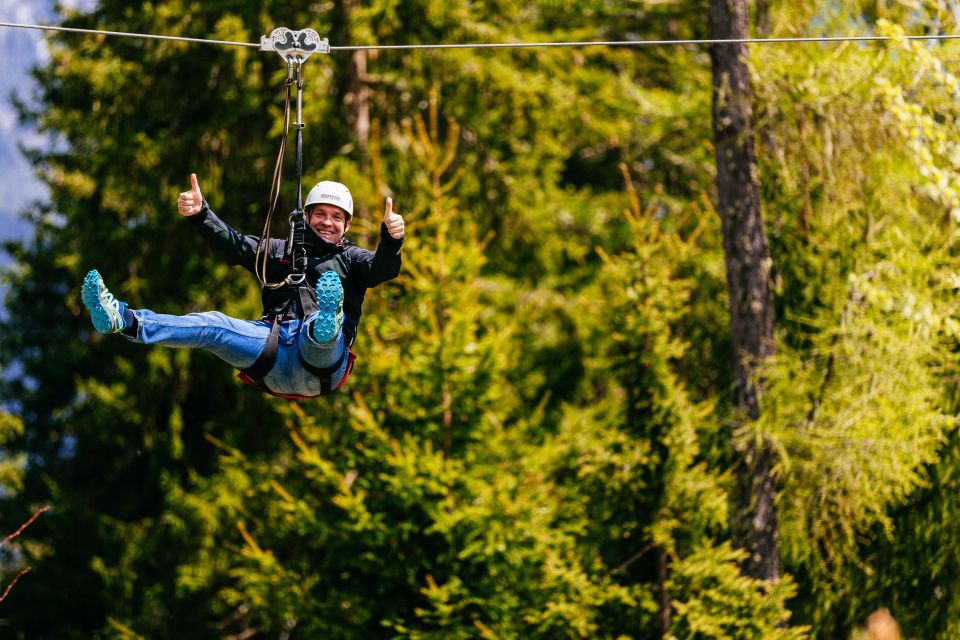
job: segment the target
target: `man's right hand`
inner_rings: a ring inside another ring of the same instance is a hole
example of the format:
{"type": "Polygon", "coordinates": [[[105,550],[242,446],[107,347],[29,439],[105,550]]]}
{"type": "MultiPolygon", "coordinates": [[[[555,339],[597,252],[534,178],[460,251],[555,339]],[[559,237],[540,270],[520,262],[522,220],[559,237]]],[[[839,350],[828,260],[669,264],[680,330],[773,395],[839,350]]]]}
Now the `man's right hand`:
{"type": "Polygon", "coordinates": [[[178,210],[181,215],[187,217],[199,214],[203,207],[203,198],[197,180],[196,174],[190,174],[191,190],[180,193],[178,200],[178,210]]]}

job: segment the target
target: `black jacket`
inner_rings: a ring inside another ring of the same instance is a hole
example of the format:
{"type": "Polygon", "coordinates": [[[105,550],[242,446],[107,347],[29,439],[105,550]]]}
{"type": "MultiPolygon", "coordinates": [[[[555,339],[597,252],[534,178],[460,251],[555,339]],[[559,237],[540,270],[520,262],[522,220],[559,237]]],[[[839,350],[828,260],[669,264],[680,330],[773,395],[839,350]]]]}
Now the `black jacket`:
{"type": "MultiPolygon", "coordinates": [[[[339,275],[344,289],[344,316],[343,329],[346,345],[353,345],[362,311],[362,304],[367,289],[397,277],[401,267],[401,247],[404,239],[395,240],[387,233],[385,225],[381,225],[380,240],[376,253],[358,247],[346,239],[338,247],[320,237],[307,226],[305,236],[305,246],[307,257],[306,278],[312,292],[321,273],[333,270],[339,275]]],[[[186,218],[193,223],[210,246],[222,254],[229,264],[241,265],[253,274],[259,236],[242,235],[219,218],[205,203],[201,213],[186,218]]],[[[284,258],[286,240],[271,238],[268,246],[267,279],[270,283],[280,281],[290,273],[290,263],[284,258]]],[[[289,286],[278,289],[263,288],[262,301],[265,314],[283,305],[293,291],[289,286]]]]}

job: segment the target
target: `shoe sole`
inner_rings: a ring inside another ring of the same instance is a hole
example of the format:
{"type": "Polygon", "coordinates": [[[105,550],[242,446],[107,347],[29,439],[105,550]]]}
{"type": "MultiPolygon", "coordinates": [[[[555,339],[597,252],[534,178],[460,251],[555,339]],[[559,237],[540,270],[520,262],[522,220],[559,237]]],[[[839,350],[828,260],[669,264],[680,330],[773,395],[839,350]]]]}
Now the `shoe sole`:
{"type": "Polygon", "coordinates": [[[316,293],[319,313],[314,323],[313,331],[314,337],[318,342],[325,343],[330,342],[335,336],[339,328],[336,318],[343,298],[343,290],[339,276],[334,272],[328,271],[321,274],[316,286],[316,293]]]}
{"type": "Polygon", "coordinates": [[[100,286],[102,279],[96,270],[91,270],[85,277],[82,289],[82,299],[91,316],[92,322],[96,330],[101,333],[108,334],[112,332],[112,327],[109,315],[100,302],[99,293],[100,286]]]}

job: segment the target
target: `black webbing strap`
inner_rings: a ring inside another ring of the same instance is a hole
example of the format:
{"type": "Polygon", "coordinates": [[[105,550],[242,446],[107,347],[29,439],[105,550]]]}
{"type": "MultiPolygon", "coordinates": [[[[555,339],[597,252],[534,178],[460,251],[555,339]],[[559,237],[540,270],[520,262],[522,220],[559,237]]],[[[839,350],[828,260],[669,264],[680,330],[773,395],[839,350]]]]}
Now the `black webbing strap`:
{"type": "Polygon", "coordinates": [[[314,296],[315,295],[310,287],[305,284],[301,284],[298,288],[298,294],[300,306],[300,319],[306,319],[319,310],[319,307],[314,296]]]}
{"type": "Polygon", "coordinates": [[[302,354],[298,351],[298,356],[301,364],[306,370],[319,378],[321,386],[321,395],[326,395],[330,393],[332,389],[332,376],[342,366],[344,361],[348,356],[349,350],[344,348],[341,356],[335,364],[329,367],[321,368],[313,366],[304,359],[302,354]]]}
{"type": "Polygon", "coordinates": [[[295,277],[304,274],[306,270],[307,261],[305,243],[305,230],[306,226],[304,213],[301,209],[292,213],[290,217],[292,245],[290,252],[291,254],[291,274],[295,277]]]}
{"type": "Polygon", "coordinates": [[[272,327],[266,343],[264,347],[252,365],[240,371],[253,380],[258,382],[262,382],[262,378],[268,374],[275,364],[279,342],[280,321],[277,317],[272,320],[272,327]]]}
{"type": "MultiPolygon", "coordinates": [[[[344,350],[337,362],[332,366],[324,368],[319,368],[312,365],[305,360],[298,350],[298,356],[302,365],[306,370],[319,378],[321,385],[321,394],[324,395],[331,393],[332,383],[332,376],[342,365],[348,353],[348,348],[344,350]]],[[[320,309],[310,288],[302,285],[299,289],[299,298],[304,320],[308,317],[320,309]]],[[[303,328],[307,330],[311,330],[307,327],[303,328]]]]}

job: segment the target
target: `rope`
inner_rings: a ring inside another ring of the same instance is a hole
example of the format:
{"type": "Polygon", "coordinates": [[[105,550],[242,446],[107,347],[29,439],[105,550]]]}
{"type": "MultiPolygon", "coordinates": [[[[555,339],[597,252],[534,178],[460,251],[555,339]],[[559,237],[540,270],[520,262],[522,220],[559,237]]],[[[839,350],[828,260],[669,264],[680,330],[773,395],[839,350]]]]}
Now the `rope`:
{"type": "Polygon", "coordinates": [[[291,91],[292,79],[288,77],[285,88],[284,123],[279,152],[275,165],[271,186],[268,210],[258,244],[255,259],[255,274],[262,287],[273,289],[279,289],[286,285],[286,280],[273,283],[268,281],[267,272],[269,249],[269,235],[272,224],[272,220],[279,198],[282,179],[282,169],[288,138],[291,108],[291,91]]]}
{"type": "MultiPolygon", "coordinates": [[[[497,49],[551,47],[622,46],[626,47],[694,45],[747,44],[820,43],[853,42],[871,42],[901,40],[951,40],[960,39],[960,34],[932,35],[876,36],[833,36],[714,39],[647,40],[535,42],[388,45],[362,45],[330,46],[331,51],[384,50],[443,49],[497,49]]],[[[0,22],[0,27],[22,28],[88,34],[177,41],[215,45],[260,48],[260,43],[252,43],[123,32],[4,22],[0,22]]]]}

